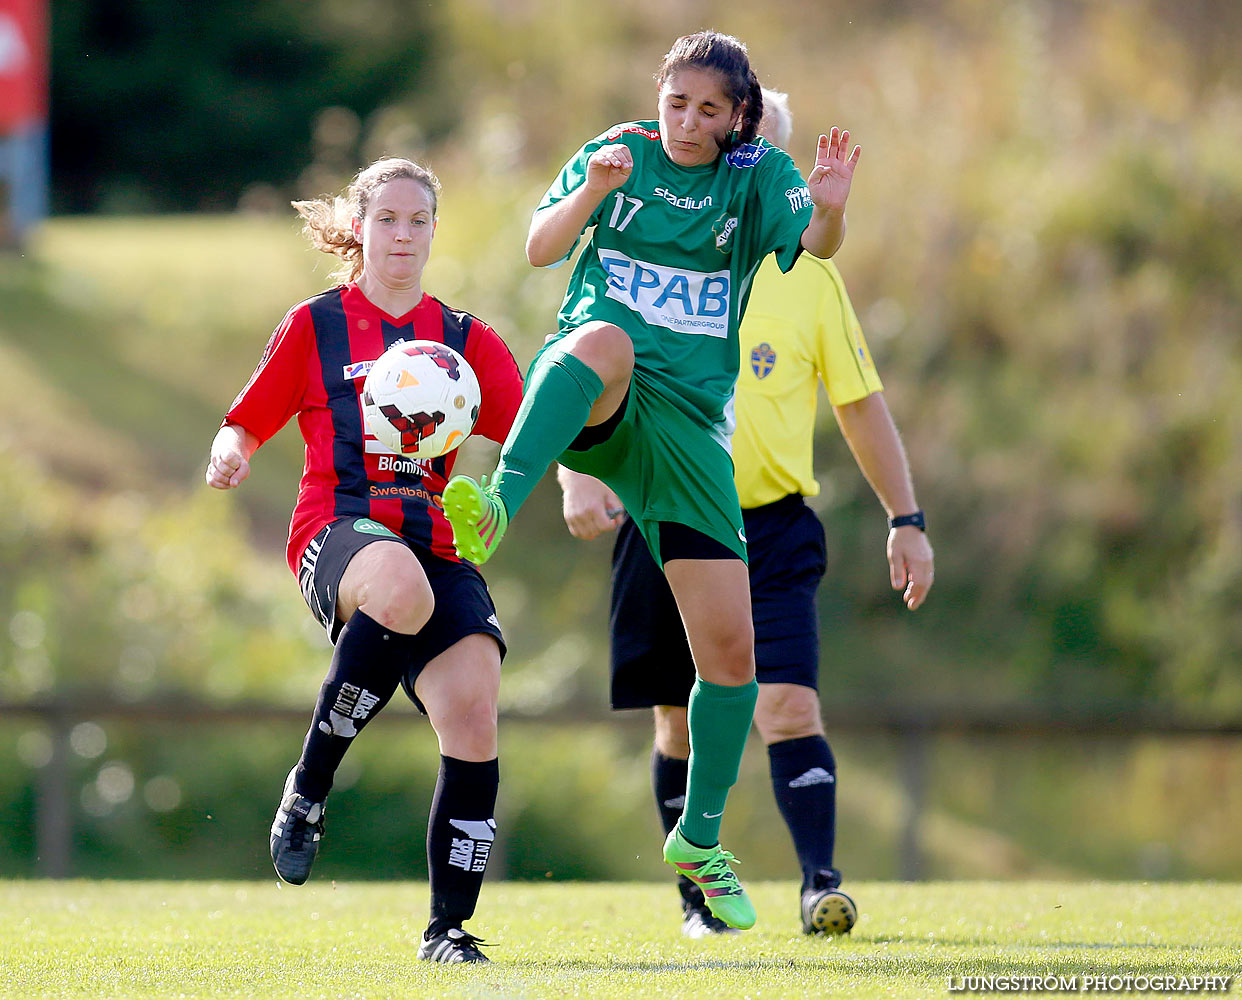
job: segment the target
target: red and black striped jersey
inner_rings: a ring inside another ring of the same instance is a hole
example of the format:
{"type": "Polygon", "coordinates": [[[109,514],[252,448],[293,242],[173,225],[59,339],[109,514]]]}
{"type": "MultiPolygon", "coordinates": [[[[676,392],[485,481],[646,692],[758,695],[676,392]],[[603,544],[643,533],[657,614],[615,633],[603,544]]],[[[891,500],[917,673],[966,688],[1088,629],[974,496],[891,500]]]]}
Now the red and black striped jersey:
{"type": "Polygon", "coordinates": [[[264,443],[296,415],[305,444],[305,463],[288,537],[287,560],[295,574],[303,548],[329,522],[343,516],[367,516],[437,556],[457,562],[451,528],[442,511],[442,491],[451,474],[457,451],[436,459],[411,460],[392,453],[366,432],[360,398],[369,365],[397,340],[429,340],[444,343],[464,356],[478,375],[482,405],[473,431],[499,443],[506,437],[522,398],[521,374],[507,345],[487,324],[464,312],[453,310],[428,294],[404,316],[393,318],[375,306],[352,281],[311,298],[292,308],[274,332],[253,375],[228,410],[224,421],[242,426],[264,443]]]}

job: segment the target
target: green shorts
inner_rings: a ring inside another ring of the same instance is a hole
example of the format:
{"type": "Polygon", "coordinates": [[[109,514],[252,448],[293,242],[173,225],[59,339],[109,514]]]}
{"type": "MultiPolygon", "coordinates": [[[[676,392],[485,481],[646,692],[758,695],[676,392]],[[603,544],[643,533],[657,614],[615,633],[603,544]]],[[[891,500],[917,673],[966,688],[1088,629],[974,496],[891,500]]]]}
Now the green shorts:
{"type": "MultiPolygon", "coordinates": [[[[568,449],[557,460],[566,467],[602,480],[617,494],[660,564],[659,522],[682,523],[716,540],[746,562],[747,550],[731,455],[711,429],[661,393],[661,387],[645,371],[634,370],[624,415],[608,438],[584,450],[568,449]]],[[[542,349],[530,365],[531,371],[539,362],[542,349]]]]}

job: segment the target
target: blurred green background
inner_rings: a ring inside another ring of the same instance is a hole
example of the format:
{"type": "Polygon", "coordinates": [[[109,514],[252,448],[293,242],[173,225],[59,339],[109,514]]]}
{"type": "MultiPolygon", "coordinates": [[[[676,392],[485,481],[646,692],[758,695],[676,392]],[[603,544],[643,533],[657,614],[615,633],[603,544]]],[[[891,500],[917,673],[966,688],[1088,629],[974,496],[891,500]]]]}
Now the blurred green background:
{"type": "MultiPolygon", "coordinates": [[[[412,6],[392,0],[234,0],[177,8],[134,0],[52,4],[52,218],[0,264],[0,694],[11,721],[0,736],[0,876],[47,872],[47,829],[69,823],[68,867],[75,875],[220,877],[269,874],[265,837],[282,779],[295,756],[329,654],[283,562],[284,533],[302,459],[296,427],[263,448],[245,489],[225,497],[204,487],[200,473],[215,426],[288,306],[328,285],[334,261],[306,248],[287,202],[336,190],[379,154],[413,155],[435,168],[445,186],[427,290],[495,325],[524,367],[551,328],[567,274],[531,270],[521,253],[530,213],[556,170],[581,142],[616,121],[654,116],[654,69],[674,37],[708,25],[741,37],[764,84],[789,92],[796,125],[792,152],[805,171],[819,131],[840,123],[864,146],[838,258],[904,437],[938,558],[936,588],[918,614],[905,613],[887,583],[884,517],[823,407],[816,456],[831,565],[820,595],[823,697],[841,773],[838,863],[848,876],[1242,878],[1242,407],[1242,62],[1242,6],[1224,2],[1026,0],[836,3],[641,0],[625,5],[567,5],[551,0],[457,0],[412,6]],[[149,705],[208,704],[215,713],[150,716],[149,705]]],[[[493,874],[519,878],[661,878],[659,834],[647,782],[648,719],[606,713],[607,542],[570,539],[549,477],[487,572],[511,648],[503,682],[501,848],[493,874]]],[[[437,750],[426,722],[396,703],[352,752],[331,803],[323,877],[419,876],[437,750]]],[[[793,876],[795,866],[756,741],[730,805],[724,833],[751,878],[793,876]]],[[[462,468],[486,469],[496,449],[469,441],[462,468]]]]}

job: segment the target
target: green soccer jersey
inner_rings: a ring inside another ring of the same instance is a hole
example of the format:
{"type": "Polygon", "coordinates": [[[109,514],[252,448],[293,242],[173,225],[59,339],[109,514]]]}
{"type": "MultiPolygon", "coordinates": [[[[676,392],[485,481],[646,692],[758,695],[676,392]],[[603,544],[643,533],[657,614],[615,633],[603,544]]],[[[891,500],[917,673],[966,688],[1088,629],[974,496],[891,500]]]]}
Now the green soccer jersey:
{"type": "Polygon", "coordinates": [[[792,268],[813,209],[809,192],[790,156],[759,138],[703,166],[682,167],[669,159],[661,143],[656,121],[619,124],[584,145],[567,163],[539,205],[540,210],[562,200],[585,182],[589,156],[604,144],[623,143],[632,151],[634,168],[627,182],[604,198],[585,228],[595,227],[589,242],[576,264],[557,320],[561,335],[593,320],[614,323],[629,334],[635,347],[635,376],[707,428],[727,448],[732,426],[731,405],[739,364],[738,329],[755,271],[765,256],[774,251],[783,271],[792,268]]]}

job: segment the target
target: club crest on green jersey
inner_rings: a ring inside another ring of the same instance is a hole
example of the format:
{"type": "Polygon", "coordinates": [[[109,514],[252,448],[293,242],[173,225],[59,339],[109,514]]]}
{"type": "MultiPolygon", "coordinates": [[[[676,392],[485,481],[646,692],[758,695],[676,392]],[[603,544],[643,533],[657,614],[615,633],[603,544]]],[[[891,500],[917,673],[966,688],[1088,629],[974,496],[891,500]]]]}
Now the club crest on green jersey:
{"type": "Polygon", "coordinates": [[[738,218],[725,212],[712,224],[712,230],[715,235],[715,246],[721,253],[728,254],[731,249],[731,240],[738,224],[738,218]]]}

